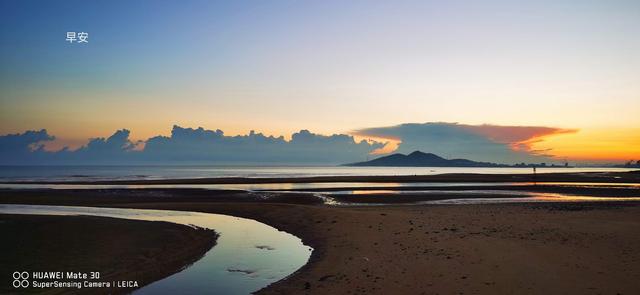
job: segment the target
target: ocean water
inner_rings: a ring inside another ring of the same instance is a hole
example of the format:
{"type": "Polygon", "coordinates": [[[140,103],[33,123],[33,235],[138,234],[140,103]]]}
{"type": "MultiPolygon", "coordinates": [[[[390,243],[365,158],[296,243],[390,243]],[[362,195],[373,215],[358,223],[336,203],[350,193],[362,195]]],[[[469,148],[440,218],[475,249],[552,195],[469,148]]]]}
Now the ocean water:
{"type": "MultiPolygon", "coordinates": [[[[531,168],[496,168],[454,167],[353,167],[331,166],[0,166],[0,181],[25,181],[46,180],[50,181],[83,180],[116,180],[159,179],[201,178],[220,177],[301,177],[324,176],[355,176],[388,175],[427,175],[449,173],[519,174],[533,173],[531,168]]],[[[594,172],[617,171],[621,172],[635,170],[624,168],[608,168],[537,168],[537,173],[568,172],[594,172]]]]}

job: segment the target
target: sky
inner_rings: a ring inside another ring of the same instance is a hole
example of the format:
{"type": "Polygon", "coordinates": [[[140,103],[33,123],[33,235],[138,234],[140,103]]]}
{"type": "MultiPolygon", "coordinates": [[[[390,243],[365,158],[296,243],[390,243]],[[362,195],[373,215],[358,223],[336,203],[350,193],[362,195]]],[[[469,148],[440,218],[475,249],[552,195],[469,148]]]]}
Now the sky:
{"type": "MultiPolygon", "coordinates": [[[[640,37],[640,1],[483,1],[60,1],[2,0],[0,10],[0,136],[44,129],[53,139],[43,141],[46,151],[85,148],[91,138],[108,138],[119,130],[128,129],[127,140],[144,142],[157,136],[170,137],[175,126],[224,131],[225,136],[249,135],[251,130],[288,141],[303,129],[318,135],[353,135],[355,145],[363,138],[390,144],[371,153],[376,154],[414,149],[438,149],[468,137],[469,132],[508,149],[483,157],[493,160],[533,160],[540,156],[583,162],[617,162],[640,158],[640,37]],[[89,33],[88,44],[70,43],[64,40],[68,31],[89,33]],[[461,134],[444,139],[429,132],[439,132],[440,125],[461,134]],[[407,137],[407,126],[418,130],[418,137],[407,137]],[[501,137],[508,130],[519,134],[501,137]]],[[[474,150],[462,150],[453,156],[473,157],[474,150]]]]}

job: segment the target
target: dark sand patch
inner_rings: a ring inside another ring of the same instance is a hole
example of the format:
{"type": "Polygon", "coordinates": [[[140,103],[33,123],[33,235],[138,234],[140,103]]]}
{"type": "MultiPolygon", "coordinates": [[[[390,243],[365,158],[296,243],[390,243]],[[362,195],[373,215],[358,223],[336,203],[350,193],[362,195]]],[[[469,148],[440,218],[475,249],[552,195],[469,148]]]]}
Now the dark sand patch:
{"type": "MultiPolygon", "coordinates": [[[[164,222],[138,221],[104,217],[82,216],[7,215],[0,213],[0,231],[3,235],[3,240],[0,244],[0,275],[7,283],[0,284],[0,293],[5,294],[16,291],[12,288],[10,279],[14,271],[70,271],[87,273],[99,271],[101,276],[100,281],[137,280],[140,287],[180,271],[185,267],[196,261],[215,245],[217,234],[213,231],[164,222]]],[[[66,288],[64,289],[45,289],[46,294],[70,293],[87,294],[104,294],[109,293],[122,294],[129,293],[133,289],[113,288],[84,288],[80,289],[66,288]]],[[[19,293],[42,293],[44,290],[30,289],[21,289],[19,293]]]]}

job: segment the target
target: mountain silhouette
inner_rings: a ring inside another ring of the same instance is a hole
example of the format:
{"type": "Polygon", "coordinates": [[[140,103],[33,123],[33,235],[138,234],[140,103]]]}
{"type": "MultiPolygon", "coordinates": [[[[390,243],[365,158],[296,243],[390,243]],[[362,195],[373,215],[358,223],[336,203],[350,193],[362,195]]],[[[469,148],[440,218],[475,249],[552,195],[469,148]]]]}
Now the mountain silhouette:
{"type": "Polygon", "coordinates": [[[407,155],[399,153],[374,159],[369,161],[346,164],[343,166],[385,166],[408,167],[506,167],[507,165],[485,162],[478,162],[466,159],[446,159],[431,153],[426,153],[419,151],[415,151],[407,155]]]}

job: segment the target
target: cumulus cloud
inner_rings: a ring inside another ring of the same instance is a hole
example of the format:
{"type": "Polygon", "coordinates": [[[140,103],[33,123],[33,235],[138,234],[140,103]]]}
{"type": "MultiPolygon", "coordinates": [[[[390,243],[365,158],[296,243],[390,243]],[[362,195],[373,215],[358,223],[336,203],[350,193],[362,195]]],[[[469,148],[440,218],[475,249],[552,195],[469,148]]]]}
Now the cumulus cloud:
{"type": "Polygon", "coordinates": [[[139,164],[143,163],[164,164],[232,164],[236,163],[271,164],[277,163],[286,164],[335,164],[363,160],[371,151],[383,147],[381,143],[364,141],[356,142],[352,136],[343,134],[336,134],[328,136],[316,134],[304,129],[291,135],[291,141],[281,137],[268,136],[252,131],[248,135],[226,136],[222,130],[207,130],[203,128],[196,129],[173,126],[171,136],[155,136],[142,143],[133,142],[129,139],[130,131],[125,129],[119,130],[107,138],[92,138],[87,145],[73,151],[68,149],[52,152],[44,150],[42,142],[54,139],[45,130],[37,131],[28,131],[22,134],[0,136],[0,147],[2,151],[1,164],[139,164]]]}
{"type": "MultiPolygon", "coordinates": [[[[252,131],[244,135],[228,136],[221,130],[209,130],[202,128],[185,128],[174,125],[170,136],[157,136],[136,143],[130,139],[130,131],[126,129],[118,130],[108,138],[94,138],[77,150],[63,149],[59,151],[46,151],[43,144],[56,138],[43,130],[0,136],[0,164],[6,165],[35,164],[336,164],[363,161],[374,151],[389,151],[381,141],[356,141],[352,135],[338,134],[326,136],[302,130],[291,135],[291,140],[286,140],[283,136],[275,137],[252,131]]],[[[532,145],[548,136],[577,131],[550,127],[526,126],[470,125],[452,123],[412,123],[394,126],[360,129],[351,134],[360,136],[399,141],[397,152],[408,153],[417,150],[434,153],[447,158],[463,158],[500,163],[533,162],[549,161],[548,150],[535,150],[532,145]]]]}
{"type": "Polygon", "coordinates": [[[131,151],[135,147],[134,143],[129,140],[130,131],[126,129],[122,129],[117,131],[111,136],[107,138],[95,138],[91,139],[87,145],[80,148],[77,152],[82,153],[93,153],[97,154],[110,153],[117,153],[125,151],[131,151]]]}
{"type": "Polygon", "coordinates": [[[220,163],[246,162],[251,163],[340,163],[353,159],[360,160],[373,150],[382,146],[378,143],[369,143],[365,141],[356,142],[352,136],[341,134],[326,136],[312,133],[306,129],[292,134],[290,142],[281,137],[268,136],[252,131],[247,135],[227,136],[220,130],[212,130],[185,128],[174,126],[170,137],[159,136],[151,138],[145,143],[144,154],[145,159],[157,159],[162,158],[172,161],[214,161],[220,163]]]}
{"type": "Polygon", "coordinates": [[[44,143],[48,141],[52,141],[56,138],[48,134],[46,130],[43,129],[38,131],[27,131],[21,134],[12,134],[0,136],[0,163],[7,164],[29,163],[31,161],[39,161],[46,153],[44,150],[44,143]]]}
{"type": "Polygon", "coordinates": [[[453,123],[434,122],[430,123],[412,123],[386,127],[368,128],[354,131],[355,135],[385,138],[400,141],[397,152],[407,153],[417,150],[434,153],[449,158],[466,158],[481,161],[486,161],[502,163],[529,162],[548,161],[549,157],[545,154],[550,151],[538,151],[531,148],[532,144],[541,140],[546,136],[576,132],[577,130],[562,129],[550,127],[528,126],[469,125],[453,123]]]}

